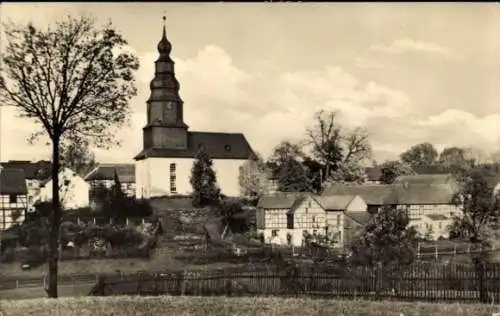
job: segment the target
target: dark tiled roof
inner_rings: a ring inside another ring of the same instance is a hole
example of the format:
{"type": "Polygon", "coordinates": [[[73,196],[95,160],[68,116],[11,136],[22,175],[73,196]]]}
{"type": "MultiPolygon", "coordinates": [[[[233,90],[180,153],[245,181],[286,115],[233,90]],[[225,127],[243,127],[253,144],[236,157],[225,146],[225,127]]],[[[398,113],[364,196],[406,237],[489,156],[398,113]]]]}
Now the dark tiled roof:
{"type": "Polygon", "coordinates": [[[321,195],[322,196],[349,195],[358,195],[364,200],[367,205],[383,205],[386,199],[391,193],[391,189],[390,185],[376,184],[350,185],[336,184],[325,189],[321,195]]]}
{"type": "Polygon", "coordinates": [[[454,180],[452,175],[448,173],[449,174],[426,174],[410,175],[400,176],[395,179],[394,184],[401,184],[405,183],[409,185],[417,184],[428,185],[435,185],[448,184],[453,183],[454,180]]]}
{"type": "Polygon", "coordinates": [[[439,214],[426,214],[425,216],[429,218],[434,221],[437,221],[448,220],[449,218],[443,215],[439,214]]]}
{"type": "Polygon", "coordinates": [[[354,221],[360,224],[364,224],[363,225],[369,222],[372,217],[371,213],[358,211],[354,211],[352,212],[345,212],[346,217],[347,216],[354,221]]]}
{"type": "Polygon", "coordinates": [[[43,161],[43,160],[36,162],[11,160],[7,162],[1,162],[0,165],[5,168],[18,169],[22,169],[25,173],[26,179],[33,180],[44,180],[50,178],[51,176],[52,163],[49,161],[43,161]]]}
{"type": "Polygon", "coordinates": [[[379,181],[381,177],[382,174],[381,171],[379,167],[368,167],[364,169],[368,180],[371,181],[379,181]]]}
{"type": "Polygon", "coordinates": [[[5,168],[0,168],[0,194],[27,194],[27,190],[25,173],[23,169],[5,168]]]}
{"type": "Polygon", "coordinates": [[[149,157],[158,157],[187,158],[194,158],[202,145],[205,147],[210,157],[214,159],[249,159],[255,155],[251,147],[243,134],[239,133],[225,133],[203,132],[188,132],[188,149],[161,149],[153,148],[144,150],[133,159],[140,160],[149,157]]]}
{"type": "Polygon", "coordinates": [[[89,173],[85,178],[86,181],[99,180],[114,180],[115,174],[115,170],[118,175],[119,180],[123,183],[131,183],[135,182],[135,164],[99,164],[96,168],[89,173]]]}
{"type": "Polygon", "coordinates": [[[259,200],[257,207],[265,209],[291,209],[295,207],[303,201],[299,198],[303,198],[306,194],[302,193],[298,193],[292,192],[294,193],[281,193],[273,195],[266,196],[262,196],[259,200]]]}
{"type": "Polygon", "coordinates": [[[386,201],[390,204],[407,205],[428,205],[447,204],[451,204],[455,193],[452,186],[443,184],[437,185],[414,184],[407,186],[396,184],[392,186],[392,191],[386,201]]]}
{"type": "Polygon", "coordinates": [[[346,209],[351,202],[356,196],[354,195],[336,195],[332,196],[325,196],[317,197],[317,199],[316,199],[323,209],[328,210],[337,210],[341,211],[346,210],[346,209]]]}

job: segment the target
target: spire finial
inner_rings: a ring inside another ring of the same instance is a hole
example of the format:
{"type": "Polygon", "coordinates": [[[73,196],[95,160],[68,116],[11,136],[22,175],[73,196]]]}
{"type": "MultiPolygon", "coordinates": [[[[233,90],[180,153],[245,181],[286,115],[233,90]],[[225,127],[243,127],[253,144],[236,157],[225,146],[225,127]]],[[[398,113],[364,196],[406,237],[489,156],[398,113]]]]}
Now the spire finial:
{"type": "Polygon", "coordinates": [[[166,12],[164,9],[164,14],[162,18],[163,22],[163,37],[166,37],[166,12]]]}

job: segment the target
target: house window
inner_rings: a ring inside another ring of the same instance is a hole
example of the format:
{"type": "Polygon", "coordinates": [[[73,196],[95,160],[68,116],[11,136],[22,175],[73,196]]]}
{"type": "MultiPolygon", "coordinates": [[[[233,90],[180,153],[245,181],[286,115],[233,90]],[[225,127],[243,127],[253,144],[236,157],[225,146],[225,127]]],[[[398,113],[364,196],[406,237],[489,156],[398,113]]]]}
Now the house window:
{"type": "Polygon", "coordinates": [[[278,233],[278,230],[272,230],[272,237],[277,237],[278,233]]]}
{"type": "Polygon", "coordinates": [[[316,216],[312,216],[312,223],[315,223],[316,221],[316,216]]]}
{"type": "Polygon", "coordinates": [[[9,196],[9,203],[17,203],[17,195],[12,194],[10,195],[9,196]]]}
{"type": "Polygon", "coordinates": [[[340,226],[341,219],[341,215],[337,215],[337,226],[340,226]]]}
{"type": "Polygon", "coordinates": [[[177,193],[176,182],[176,165],[175,163],[171,163],[170,166],[170,192],[173,193],[177,193]]]}

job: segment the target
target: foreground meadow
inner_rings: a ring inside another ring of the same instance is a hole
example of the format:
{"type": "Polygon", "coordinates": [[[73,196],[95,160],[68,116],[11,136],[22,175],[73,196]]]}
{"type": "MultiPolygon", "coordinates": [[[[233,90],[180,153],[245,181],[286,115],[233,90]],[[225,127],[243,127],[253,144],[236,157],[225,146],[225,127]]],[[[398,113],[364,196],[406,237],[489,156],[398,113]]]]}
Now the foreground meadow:
{"type": "Polygon", "coordinates": [[[482,305],[448,304],[413,303],[393,302],[389,301],[383,302],[307,299],[297,298],[239,298],[217,297],[173,297],[169,296],[155,297],[138,297],[116,296],[109,297],[61,298],[57,300],[39,299],[16,301],[0,301],[0,311],[9,316],[20,315],[76,315],[80,316],[117,315],[232,315],[306,315],[345,316],[349,315],[384,316],[398,315],[429,316],[434,315],[475,316],[490,315],[494,312],[500,312],[500,306],[482,305]]]}

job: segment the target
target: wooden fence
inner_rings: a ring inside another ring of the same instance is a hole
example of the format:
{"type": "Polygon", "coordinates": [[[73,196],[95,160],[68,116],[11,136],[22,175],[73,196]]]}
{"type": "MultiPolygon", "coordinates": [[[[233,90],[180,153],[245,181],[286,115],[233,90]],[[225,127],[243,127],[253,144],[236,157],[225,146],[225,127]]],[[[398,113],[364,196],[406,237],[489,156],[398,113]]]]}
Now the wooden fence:
{"type": "Polygon", "coordinates": [[[427,264],[416,264],[396,272],[388,272],[383,269],[353,268],[348,267],[303,269],[279,269],[252,271],[207,271],[147,274],[122,277],[101,277],[90,295],[198,295],[254,296],[261,295],[284,296],[304,296],[367,298],[373,299],[390,298],[401,300],[440,301],[496,302],[500,301],[500,266],[491,264],[483,267],[479,274],[477,266],[452,264],[447,265],[427,264]]]}

